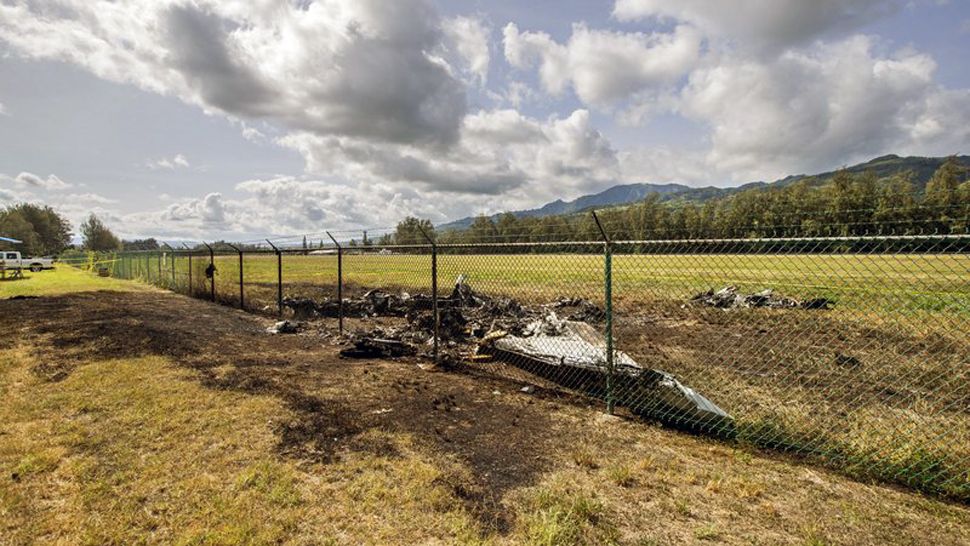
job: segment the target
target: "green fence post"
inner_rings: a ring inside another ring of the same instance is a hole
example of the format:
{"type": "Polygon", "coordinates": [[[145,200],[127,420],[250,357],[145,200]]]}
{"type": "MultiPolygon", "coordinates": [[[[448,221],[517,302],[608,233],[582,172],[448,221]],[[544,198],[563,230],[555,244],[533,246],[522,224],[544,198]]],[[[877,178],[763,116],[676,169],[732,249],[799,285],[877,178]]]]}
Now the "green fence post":
{"type": "Polygon", "coordinates": [[[615,395],[614,391],[615,379],[614,347],[613,330],[612,285],[612,245],[608,242],[604,245],[605,263],[605,306],[606,322],[605,326],[607,370],[607,412],[612,415],[614,411],[615,401],[615,395]]]}
{"type": "Polygon", "coordinates": [[[591,211],[592,216],[604,240],[604,280],[605,318],[606,366],[607,366],[606,391],[607,413],[613,415],[615,407],[615,376],[614,353],[612,293],[612,244],[595,212],[591,211]]]}
{"type": "Polygon", "coordinates": [[[239,293],[239,305],[240,309],[245,309],[244,298],[244,264],[243,251],[237,246],[227,243],[227,245],[236,251],[238,255],[238,261],[239,271],[238,275],[239,293]]]}
{"type": "Polygon", "coordinates": [[[277,258],[277,295],[278,313],[279,317],[283,317],[283,311],[282,278],[282,251],[268,239],[265,239],[274,250],[277,258]]]}
{"type": "Polygon", "coordinates": [[[331,239],[337,249],[337,288],[338,310],[338,331],[342,336],[344,325],[343,308],[344,304],[342,294],[343,283],[342,270],[342,247],[332,235],[330,232],[326,232],[327,236],[331,239]]]}

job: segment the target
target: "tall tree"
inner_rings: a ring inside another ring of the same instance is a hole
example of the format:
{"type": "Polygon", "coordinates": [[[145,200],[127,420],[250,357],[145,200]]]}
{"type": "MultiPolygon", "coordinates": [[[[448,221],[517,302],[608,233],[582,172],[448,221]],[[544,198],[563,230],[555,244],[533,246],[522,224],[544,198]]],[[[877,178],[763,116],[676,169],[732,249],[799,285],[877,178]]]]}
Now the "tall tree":
{"type": "Polygon", "coordinates": [[[518,221],[514,214],[510,212],[506,212],[499,216],[496,228],[500,237],[503,242],[517,242],[522,234],[519,232],[518,221]]]}
{"type": "Polygon", "coordinates": [[[24,254],[41,255],[50,255],[57,254],[69,245],[71,237],[70,224],[66,219],[49,206],[27,203],[22,203],[8,207],[0,212],[0,225],[8,224],[1,230],[9,236],[25,241],[22,247],[24,254]],[[10,234],[13,229],[17,230],[16,234],[10,234]],[[3,220],[9,217],[8,221],[3,220]]]}
{"type": "Polygon", "coordinates": [[[83,239],[83,244],[85,249],[93,251],[112,251],[122,249],[122,244],[118,237],[114,235],[111,231],[96,215],[92,213],[85,222],[82,223],[80,227],[83,239]]]}
{"type": "Polygon", "coordinates": [[[905,171],[894,175],[884,182],[878,193],[873,219],[877,232],[884,235],[893,234],[910,234],[913,230],[913,222],[916,211],[916,198],[912,181],[913,175],[912,171],[905,171]]]}
{"type": "Polygon", "coordinates": [[[434,238],[434,227],[430,220],[411,217],[407,217],[397,225],[393,239],[395,244],[424,244],[428,242],[423,233],[427,233],[428,237],[434,238]]]}
{"type": "Polygon", "coordinates": [[[966,176],[967,169],[961,165],[955,156],[951,156],[937,169],[926,185],[924,203],[927,215],[934,227],[941,232],[949,232],[959,220],[959,195],[958,190],[962,182],[962,178],[966,176]]]}
{"type": "MultiPolygon", "coordinates": [[[[40,243],[39,238],[32,225],[19,211],[14,211],[7,209],[0,216],[0,233],[4,236],[22,241],[18,248],[26,254],[35,254],[35,249],[40,248],[40,243]]],[[[0,242],[0,245],[12,247],[12,244],[0,242]]]]}
{"type": "Polygon", "coordinates": [[[478,215],[473,221],[467,232],[475,242],[493,242],[498,234],[498,230],[495,224],[490,217],[483,215],[478,215]]]}

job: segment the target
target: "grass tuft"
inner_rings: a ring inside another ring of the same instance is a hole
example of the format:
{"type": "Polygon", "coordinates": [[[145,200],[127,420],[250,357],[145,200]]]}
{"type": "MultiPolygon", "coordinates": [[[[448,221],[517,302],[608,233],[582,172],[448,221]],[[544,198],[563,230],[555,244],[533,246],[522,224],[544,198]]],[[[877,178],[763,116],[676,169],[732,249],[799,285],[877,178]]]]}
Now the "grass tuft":
{"type": "Polygon", "coordinates": [[[614,526],[608,520],[604,504],[588,493],[558,488],[541,488],[533,494],[526,504],[529,508],[522,516],[522,524],[527,543],[539,546],[560,546],[596,544],[611,544],[616,542],[618,534],[614,526]]]}
{"type": "Polygon", "coordinates": [[[636,478],[634,472],[629,466],[623,465],[613,465],[607,469],[607,475],[612,482],[618,486],[626,488],[633,487],[636,483],[636,478]]]}

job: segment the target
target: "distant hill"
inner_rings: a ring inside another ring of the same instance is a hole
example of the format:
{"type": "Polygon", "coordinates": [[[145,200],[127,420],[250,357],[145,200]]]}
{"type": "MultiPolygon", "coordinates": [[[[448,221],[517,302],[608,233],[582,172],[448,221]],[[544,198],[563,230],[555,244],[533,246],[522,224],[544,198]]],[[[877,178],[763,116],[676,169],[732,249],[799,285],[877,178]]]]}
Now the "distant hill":
{"type": "MultiPolygon", "coordinates": [[[[571,201],[556,200],[536,209],[510,211],[517,217],[541,217],[573,213],[594,208],[604,208],[638,202],[656,193],[662,201],[670,201],[702,203],[708,200],[731,195],[748,189],[773,186],[784,187],[805,179],[814,178],[820,185],[836,174],[837,170],[811,175],[793,175],[771,182],[752,182],[740,186],[725,188],[710,187],[693,188],[680,184],[659,184],[641,183],[617,185],[595,194],[583,196],[571,201]]],[[[846,168],[850,173],[873,171],[880,179],[907,170],[913,172],[913,182],[917,190],[922,191],[930,177],[946,158],[942,157],[902,157],[895,155],[886,155],[846,168]]],[[[440,230],[464,229],[470,226],[474,218],[468,217],[436,226],[440,230]]],[[[970,156],[959,156],[960,163],[970,166],[970,156]]],[[[491,218],[496,221],[501,214],[495,214],[491,218]]]]}
{"type": "MultiPolygon", "coordinates": [[[[641,201],[652,194],[669,195],[681,193],[692,189],[687,186],[679,184],[659,184],[640,183],[634,184],[617,185],[595,194],[582,196],[572,201],[557,200],[546,204],[539,208],[511,212],[517,217],[541,217],[572,213],[593,208],[605,207],[641,201]]],[[[464,229],[470,226],[474,218],[469,217],[436,226],[438,230],[464,229]]],[[[491,218],[496,221],[501,214],[494,214],[491,218]]]]}

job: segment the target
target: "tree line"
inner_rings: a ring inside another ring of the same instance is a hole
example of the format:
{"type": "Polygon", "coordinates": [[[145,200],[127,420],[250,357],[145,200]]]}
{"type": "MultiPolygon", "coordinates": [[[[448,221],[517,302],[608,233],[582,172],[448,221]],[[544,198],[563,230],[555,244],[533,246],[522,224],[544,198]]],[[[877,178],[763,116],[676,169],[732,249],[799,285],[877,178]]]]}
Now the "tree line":
{"type": "Polygon", "coordinates": [[[82,240],[80,245],[71,244],[74,234],[69,220],[50,206],[31,203],[19,203],[0,209],[0,235],[21,241],[17,244],[0,242],[0,248],[15,249],[28,256],[50,256],[59,255],[68,250],[114,251],[122,249],[124,243],[93,213],[79,227],[82,240]]]}
{"type": "MultiPolygon", "coordinates": [[[[970,234],[970,182],[967,168],[951,156],[940,166],[923,189],[916,189],[912,172],[901,172],[880,180],[873,172],[852,173],[843,169],[826,181],[804,179],[789,185],[754,188],[700,203],[661,199],[657,194],[635,204],[606,209],[598,213],[602,228],[612,240],[735,239],[794,237],[842,237],[888,235],[970,234]]],[[[602,233],[591,215],[587,212],[560,216],[536,217],[517,217],[511,213],[501,214],[497,220],[481,215],[466,229],[439,232],[436,237],[438,244],[489,242],[513,243],[560,241],[601,241],[602,233]]],[[[430,222],[409,218],[399,224],[396,232],[378,243],[412,244],[425,242],[416,225],[433,234],[430,222]]]]}

